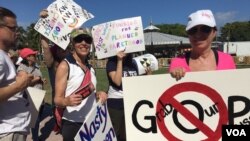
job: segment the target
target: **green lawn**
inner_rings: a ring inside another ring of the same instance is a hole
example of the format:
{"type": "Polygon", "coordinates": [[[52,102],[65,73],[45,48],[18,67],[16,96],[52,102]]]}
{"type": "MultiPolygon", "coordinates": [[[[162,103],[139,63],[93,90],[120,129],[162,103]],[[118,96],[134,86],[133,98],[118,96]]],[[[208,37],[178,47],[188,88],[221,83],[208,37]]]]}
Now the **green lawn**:
{"type": "MultiPolygon", "coordinates": [[[[107,91],[108,87],[108,83],[107,79],[106,70],[104,69],[96,69],[97,83],[97,90],[100,90],[107,91]]],[[[44,77],[46,78],[48,83],[45,85],[45,89],[47,92],[45,98],[45,102],[49,103],[50,104],[52,100],[51,95],[51,87],[49,81],[48,73],[46,68],[45,67],[41,67],[42,72],[44,77]]],[[[162,74],[167,73],[167,68],[161,68],[158,70],[153,72],[153,74],[162,74]]],[[[238,69],[245,68],[250,68],[250,65],[238,65],[237,67],[238,69]]]]}

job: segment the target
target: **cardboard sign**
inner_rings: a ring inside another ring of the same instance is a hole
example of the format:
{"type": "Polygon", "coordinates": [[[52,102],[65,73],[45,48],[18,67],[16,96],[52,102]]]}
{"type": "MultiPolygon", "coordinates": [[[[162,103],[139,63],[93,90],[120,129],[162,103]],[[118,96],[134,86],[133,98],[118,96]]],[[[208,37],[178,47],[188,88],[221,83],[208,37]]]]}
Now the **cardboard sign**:
{"type": "Polygon", "coordinates": [[[117,136],[116,138],[115,132],[112,126],[112,124],[110,120],[110,118],[107,107],[107,104],[102,105],[99,101],[92,109],[90,113],[87,117],[82,126],[76,135],[74,139],[77,141],[117,141],[117,136]]]}
{"type": "Polygon", "coordinates": [[[46,18],[40,18],[36,24],[34,28],[37,31],[57,45],[64,49],[67,47],[70,41],[69,34],[74,28],[79,28],[85,22],[94,17],[91,13],[88,12],[72,0],[57,0],[50,4],[47,9],[48,11],[48,17],[46,18]]]}
{"type": "Polygon", "coordinates": [[[134,18],[129,18],[117,20],[93,26],[92,30],[92,34],[97,57],[99,59],[107,58],[108,57],[114,56],[116,55],[118,51],[125,50],[126,53],[136,52],[145,50],[144,39],[141,17],[132,17],[134,18]]]}
{"type": "Polygon", "coordinates": [[[168,74],[154,75],[148,76],[128,77],[122,79],[124,94],[125,117],[126,121],[126,130],[127,140],[140,140],[142,137],[145,141],[160,140],[185,140],[189,139],[194,140],[221,140],[222,135],[222,125],[249,125],[250,119],[250,89],[249,85],[250,79],[250,69],[239,69],[237,70],[231,70],[192,72],[186,73],[185,77],[178,81],[177,81],[168,74]],[[134,88],[139,85],[142,87],[134,88]]]}
{"type": "Polygon", "coordinates": [[[31,120],[30,127],[34,127],[37,119],[40,108],[45,96],[46,91],[44,90],[43,90],[36,88],[32,87],[28,87],[26,90],[26,91],[28,95],[29,104],[29,108],[31,112],[31,120]]]}
{"type": "Polygon", "coordinates": [[[158,70],[158,61],[155,56],[154,56],[151,54],[143,54],[145,55],[138,56],[133,58],[134,63],[136,63],[137,67],[137,68],[139,75],[147,73],[146,72],[145,70],[148,66],[151,70],[152,71],[158,70]]]}

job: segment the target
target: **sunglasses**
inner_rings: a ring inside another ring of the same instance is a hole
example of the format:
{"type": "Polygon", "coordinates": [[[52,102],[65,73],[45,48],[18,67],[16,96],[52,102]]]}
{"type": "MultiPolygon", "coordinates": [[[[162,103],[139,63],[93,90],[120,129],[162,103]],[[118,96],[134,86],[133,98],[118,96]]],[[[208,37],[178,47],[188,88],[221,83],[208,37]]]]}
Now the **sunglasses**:
{"type": "Polygon", "coordinates": [[[1,26],[7,27],[8,29],[14,32],[17,32],[18,27],[16,26],[10,26],[3,24],[4,25],[0,25],[1,26]]]}
{"type": "Polygon", "coordinates": [[[80,35],[76,37],[72,40],[76,43],[82,43],[80,42],[84,41],[89,44],[91,44],[93,40],[92,37],[91,37],[87,35],[80,35]]]}
{"type": "Polygon", "coordinates": [[[205,26],[195,27],[194,27],[187,31],[187,34],[190,35],[195,35],[198,31],[198,30],[202,33],[208,34],[211,33],[211,32],[213,28],[208,26],[207,26],[203,25],[205,26]]]}

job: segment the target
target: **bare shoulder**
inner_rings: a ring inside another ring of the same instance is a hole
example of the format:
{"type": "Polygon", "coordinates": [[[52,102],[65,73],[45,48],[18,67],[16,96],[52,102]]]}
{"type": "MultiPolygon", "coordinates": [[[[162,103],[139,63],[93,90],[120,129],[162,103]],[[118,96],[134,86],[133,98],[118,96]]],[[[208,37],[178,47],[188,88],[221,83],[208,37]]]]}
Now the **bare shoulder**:
{"type": "Polygon", "coordinates": [[[62,73],[68,72],[69,67],[67,62],[64,60],[63,61],[62,60],[58,66],[57,71],[58,72],[64,72],[62,73]]]}

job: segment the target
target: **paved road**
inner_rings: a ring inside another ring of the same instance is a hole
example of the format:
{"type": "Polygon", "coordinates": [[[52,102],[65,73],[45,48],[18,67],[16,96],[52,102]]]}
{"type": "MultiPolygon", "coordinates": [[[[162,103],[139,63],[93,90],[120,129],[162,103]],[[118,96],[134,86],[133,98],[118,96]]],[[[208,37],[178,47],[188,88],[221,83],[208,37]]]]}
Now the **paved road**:
{"type": "MultiPolygon", "coordinates": [[[[60,134],[56,134],[53,130],[54,124],[54,119],[52,117],[52,113],[51,106],[49,104],[45,104],[43,111],[41,120],[43,120],[40,123],[40,128],[39,137],[40,141],[62,141],[62,138],[60,134]]],[[[26,141],[34,141],[32,140],[32,136],[31,134],[29,135],[28,136],[26,141]]]]}

